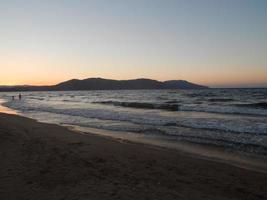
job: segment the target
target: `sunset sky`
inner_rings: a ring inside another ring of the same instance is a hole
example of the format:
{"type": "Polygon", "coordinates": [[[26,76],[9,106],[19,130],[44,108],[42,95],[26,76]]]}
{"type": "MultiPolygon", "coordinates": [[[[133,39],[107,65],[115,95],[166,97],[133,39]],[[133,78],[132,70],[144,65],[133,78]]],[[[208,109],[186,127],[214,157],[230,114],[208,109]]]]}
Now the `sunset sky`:
{"type": "Polygon", "coordinates": [[[0,0],[0,85],[15,85],[19,84],[48,85],[74,78],[80,78],[99,77],[117,79],[149,78],[161,80],[176,79],[185,79],[192,82],[217,87],[252,87],[267,86],[267,0],[105,0],[18,0],[0,0]]]}

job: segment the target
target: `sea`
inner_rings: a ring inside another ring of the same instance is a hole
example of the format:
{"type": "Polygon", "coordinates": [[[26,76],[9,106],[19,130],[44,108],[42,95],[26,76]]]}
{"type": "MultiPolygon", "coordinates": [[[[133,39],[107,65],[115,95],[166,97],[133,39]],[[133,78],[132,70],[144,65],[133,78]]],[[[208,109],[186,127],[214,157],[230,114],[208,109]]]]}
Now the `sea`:
{"type": "Polygon", "coordinates": [[[147,143],[152,143],[161,146],[183,148],[184,150],[197,148],[196,152],[201,152],[207,156],[212,155],[215,157],[213,153],[219,151],[229,154],[245,156],[245,157],[258,158],[266,164],[267,158],[267,89],[205,89],[201,90],[130,90],[74,91],[30,92],[22,92],[22,101],[17,98],[19,93],[9,92],[4,92],[0,93],[0,98],[2,101],[2,105],[24,116],[36,119],[42,122],[46,122],[58,124],[70,127],[75,127],[85,132],[92,132],[126,140],[147,143]],[[15,100],[12,100],[12,96],[15,96],[15,100]]]}

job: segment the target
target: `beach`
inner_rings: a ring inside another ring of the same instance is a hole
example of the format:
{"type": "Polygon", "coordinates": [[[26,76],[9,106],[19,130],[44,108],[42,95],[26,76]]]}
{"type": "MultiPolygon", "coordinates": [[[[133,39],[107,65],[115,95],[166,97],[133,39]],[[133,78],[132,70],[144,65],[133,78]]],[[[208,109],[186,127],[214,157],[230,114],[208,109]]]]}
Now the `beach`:
{"type": "Polygon", "coordinates": [[[207,160],[173,150],[148,145],[140,144],[89,134],[78,133],[57,125],[42,123],[24,117],[1,113],[0,118],[0,199],[48,199],[52,200],[65,199],[154,199],[228,199],[267,199],[266,187],[267,183],[267,174],[241,168],[218,162],[207,160]]]}

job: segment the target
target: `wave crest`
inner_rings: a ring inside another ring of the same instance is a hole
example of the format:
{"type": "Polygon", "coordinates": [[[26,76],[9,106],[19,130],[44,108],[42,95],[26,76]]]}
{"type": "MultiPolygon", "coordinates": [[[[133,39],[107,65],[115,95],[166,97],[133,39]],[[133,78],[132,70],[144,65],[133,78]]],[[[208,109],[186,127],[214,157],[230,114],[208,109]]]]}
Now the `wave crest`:
{"type": "Polygon", "coordinates": [[[98,102],[94,102],[92,103],[102,104],[118,106],[123,107],[137,108],[144,109],[159,109],[171,111],[178,111],[179,109],[179,105],[177,104],[158,104],[142,102],[127,102],[109,101],[102,101],[98,102]]]}

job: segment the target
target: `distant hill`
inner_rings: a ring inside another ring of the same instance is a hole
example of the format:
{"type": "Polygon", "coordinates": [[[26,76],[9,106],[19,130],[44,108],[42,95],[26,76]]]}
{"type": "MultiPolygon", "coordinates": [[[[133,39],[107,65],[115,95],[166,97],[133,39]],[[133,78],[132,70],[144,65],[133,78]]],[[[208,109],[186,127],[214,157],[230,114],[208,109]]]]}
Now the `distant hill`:
{"type": "Polygon", "coordinates": [[[58,84],[54,86],[51,86],[56,90],[113,90],[134,89],[136,90],[141,89],[204,89],[209,87],[199,85],[182,80],[174,80],[162,82],[156,80],[146,79],[121,80],[116,80],[97,78],[90,78],[82,80],[74,79],[64,82],[58,84]]]}
{"type": "Polygon", "coordinates": [[[51,86],[16,86],[0,87],[0,91],[57,91],[80,90],[128,90],[151,89],[205,89],[209,87],[196,84],[183,80],[173,80],[162,82],[156,80],[148,79],[144,79],[122,80],[116,80],[97,78],[90,78],[82,80],[74,79],[51,86]]]}
{"type": "Polygon", "coordinates": [[[204,89],[209,87],[205,86],[204,86],[196,84],[183,80],[171,80],[163,82],[163,88],[168,89],[204,89]]]}

